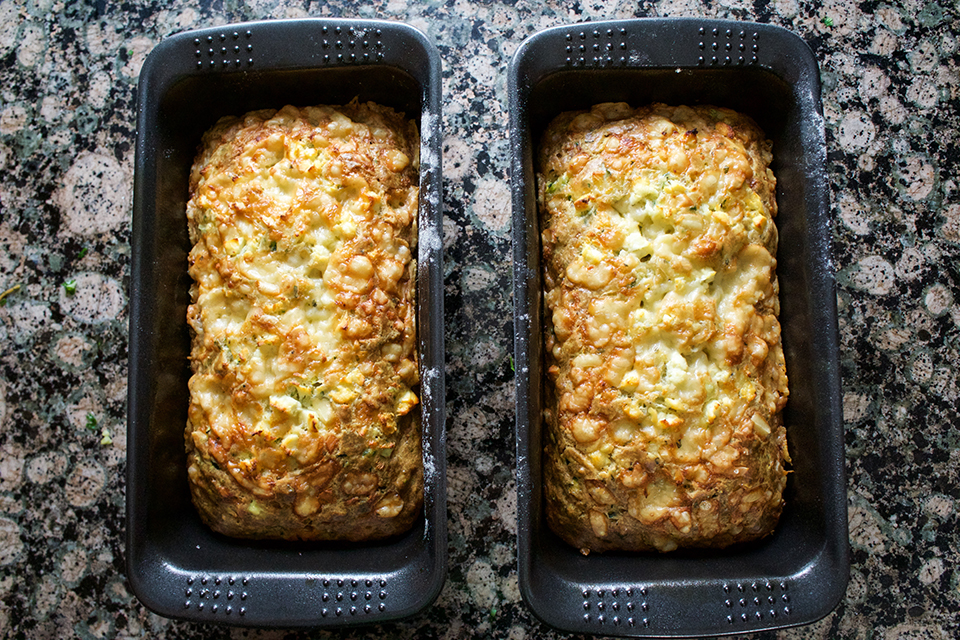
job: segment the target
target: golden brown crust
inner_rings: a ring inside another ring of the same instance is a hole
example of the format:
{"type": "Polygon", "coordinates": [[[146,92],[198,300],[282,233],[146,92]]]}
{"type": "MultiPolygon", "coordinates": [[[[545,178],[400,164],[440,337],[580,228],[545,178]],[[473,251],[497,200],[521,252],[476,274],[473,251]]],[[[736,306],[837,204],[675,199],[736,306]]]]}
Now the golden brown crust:
{"type": "Polygon", "coordinates": [[[191,398],[185,435],[191,493],[202,519],[216,531],[235,537],[316,540],[370,540],[406,531],[421,511],[423,483],[418,400],[412,389],[419,380],[415,348],[415,251],[418,192],[418,141],[416,127],[391,110],[376,104],[355,104],[259,111],[221,121],[205,135],[192,171],[187,215],[192,247],[188,261],[193,284],[187,318],[193,330],[191,398]]]}
{"type": "Polygon", "coordinates": [[[622,103],[607,103],[587,111],[561,114],[546,131],[539,153],[538,175],[545,285],[545,342],[549,380],[546,385],[544,480],[547,524],[565,540],[581,550],[671,550],[680,547],[721,547],[769,535],[779,518],[788,459],[781,415],[788,393],[780,333],[776,274],[775,179],[769,168],[772,147],[752,120],[729,110],[710,107],[673,107],[657,104],[635,110],[622,103]]]}

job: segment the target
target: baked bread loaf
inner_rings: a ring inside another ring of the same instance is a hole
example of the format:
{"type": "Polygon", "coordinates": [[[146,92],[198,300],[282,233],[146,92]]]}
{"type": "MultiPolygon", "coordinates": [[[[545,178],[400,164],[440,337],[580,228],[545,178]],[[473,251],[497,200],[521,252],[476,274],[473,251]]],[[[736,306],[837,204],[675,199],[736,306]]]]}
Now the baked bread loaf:
{"type": "Polygon", "coordinates": [[[545,349],[548,369],[545,398],[544,480],[547,524],[562,538],[582,551],[633,550],[671,551],[679,547],[723,547],[769,535],[778,521],[789,460],[781,415],[788,393],[778,314],[776,202],[770,143],[751,119],[724,108],[654,105],[634,110],[622,103],[606,103],[584,112],[562,113],[547,127],[539,152],[538,189],[543,249],[545,349]]]}
{"type": "Polygon", "coordinates": [[[423,481],[418,399],[413,389],[418,382],[415,315],[415,252],[418,203],[418,137],[415,125],[386,107],[355,102],[348,105],[258,111],[222,120],[206,134],[191,173],[187,216],[190,236],[189,273],[194,280],[187,320],[193,329],[189,410],[186,431],[187,469],[192,498],[204,522],[222,534],[247,538],[360,541],[387,537],[407,530],[421,511],[423,481]]]}

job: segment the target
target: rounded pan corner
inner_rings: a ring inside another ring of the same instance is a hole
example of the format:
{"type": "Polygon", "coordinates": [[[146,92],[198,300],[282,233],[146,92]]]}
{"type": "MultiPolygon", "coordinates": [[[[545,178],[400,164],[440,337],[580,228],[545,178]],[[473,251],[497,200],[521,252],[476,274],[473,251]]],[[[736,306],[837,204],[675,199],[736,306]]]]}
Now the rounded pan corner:
{"type": "Polygon", "coordinates": [[[424,31],[410,24],[403,22],[395,22],[384,20],[370,20],[371,23],[384,25],[389,28],[393,29],[406,36],[412,41],[417,43],[426,51],[435,56],[439,63],[439,53],[435,44],[424,31]]]}
{"type": "Polygon", "coordinates": [[[515,75],[515,71],[524,60],[531,56],[539,55],[538,48],[545,46],[553,35],[564,31],[567,27],[560,25],[538,31],[525,38],[516,49],[510,60],[508,67],[508,71],[511,76],[515,75]]]}
{"type": "Polygon", "coordinates": [[[424,611],[433,605],[438,599],[447,580],[447,568],[445,554],[437,559],[437,564],[433,567],[425,584],[418,584],[417,597],[412,599],[403,610],[397,612],[389,619],[398,620],[414,616],[424,611]]]}
{"type": "Polygon", "coordinates": [[[835,533],[835,539],[828,542],[820,553],[808,566],[794,577],[797,586],[809,596],[810,604],[802,610],[803,619],[792,624],[811,624],[829,615],[844,598],[850,577],[850,568],[849,545],[846,526],[835,533]]]}
{"type": "MultiPolygon", "coordinates": [[[[532,564],[532,555],[529,548],[518,551],[518,588],[522,601],[538,621],[554,629],[567,633],[584,632],[577,623],[578,619],[562,611],[550,594],[556,589],[561,589],[566,585],[562,584],[563,580],[556,575],[549,572],[535,576],[536,571],[532,564]],[[532,581],[541,578],[554,584],[551,585],[533,585],[532,581]]],[[[529,539],[525,545],[529,546],[529,539]]]]}
{"type": "Polygon", "coordinates": [[[156,76],[163,66],[169,64],[169,59],[180,45],[180,43],[189,37],[189,32],[182,32],[173,35],[162,40],[148,53],[141,67],[138,79],[138,85],[141,93],[143,91],[144,83],[156,76]]]}
{"type": "Polygon", "coordinates": [[[131,591],[141,605],[154,614],[171,620],[194,621],[192,618],[183,616],[179,609],[174,609],[166,607],[161,595],[156,593],[151,589],[147,589],[143,584],[139,590],[131,584],[131,591]]]}
{"type": "Polygon", "coordinates": [[[780,39],[780,44],[786,48],[783,52],[799,56],[809,62],[818,67],[815,54],[807,41],[802,38],[798,33],[780,25],[761,23],[742,23],[747,24],[761,32],[766,32],[780,39]]]}
{"type": "Polygon", "coordinates": [[[182,616],[181,609],[176,608],[170,600],[170,591],[160,584],[165,582],[165,576],[157,572],[146,572],[140,565],[144,562],[139,556],[143,549],[132,550],[131,545],[127,545],[127,556],[125,565],[126,577],[131,592],[143,606],[155,614],[172,619],[187,619],[182,616]]]}
{"type": "Polygon", "coordinates": [[[527,607],[536,619],[543,624],[560,631],[568,633],[573,633],[577,631],[569,625],[570,621],[562,616],[551,615],[554,609],[542,603],[538,599],[535,591],[531,589],[529,584],[521,582],[519,586],[522,601],[527,607]]]}
{"type": "Polygon", "coordinates": [[[126,549],[126,555],[125,568],[126,578],[132,593],[143,605],[155,613],[159,613],[157,603],[150,585],[149,580],[143,577],[137,566],[138,562],[131,544],[128,542],[126,549]]]}

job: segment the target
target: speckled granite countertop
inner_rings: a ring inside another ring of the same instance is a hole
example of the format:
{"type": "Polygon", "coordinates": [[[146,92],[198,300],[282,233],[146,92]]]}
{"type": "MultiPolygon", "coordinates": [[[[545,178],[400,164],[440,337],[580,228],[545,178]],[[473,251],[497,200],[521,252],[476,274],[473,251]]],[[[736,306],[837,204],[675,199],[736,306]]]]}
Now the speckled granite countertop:
{"type": "Polygon", "coordinates": [[[958,415],[960,347],[960,194],[955,176],[960,165],[960,12],[948,3],[780,0],[535,2],[219,0],[124,2],[41,0],[1,0],[0,16],[0,291],[6,291],[0,317],[0,636],[33,638],[88,637],[227,638],[341,637],[346,638],[550,638],[561,636],[537,623],[520,600],[515,564],[516,495],[514,482],[506,64],[523,38],[545,27],[588,20],[649,16],[701,16],[758,20],[789,27],[811,44],[822,68],[839,300],[852,567],[847,595],[836,611],[812,626],[757,637],[935,639],[960,636],[960,435],[958,415]],[[163,37],[182,30],[261,17],[384,17],[408,22],[430,35],[444,62],[444,145],[449,471],[449,578],[436,604],[416,618],[379,628],[327,634],[244,630],[171,622],[146,611],[130,592],[123,573],[128,291],[137,73],[146,55],[163,37]]]}

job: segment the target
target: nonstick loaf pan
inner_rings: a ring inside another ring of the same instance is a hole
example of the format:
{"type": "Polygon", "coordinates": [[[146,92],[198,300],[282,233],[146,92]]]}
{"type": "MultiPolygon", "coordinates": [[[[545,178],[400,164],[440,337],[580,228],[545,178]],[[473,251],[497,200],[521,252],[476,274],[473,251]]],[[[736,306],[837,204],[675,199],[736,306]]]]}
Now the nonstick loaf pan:
{"type": "Polygon", "coordinates": [[[509,71],[513,219],[519,584],[524,599],[538,617],[553,626],[572,632],[608,635],[677,637],[742,633],[810,623],[829,613],[844,593],[849,571],[836,298],[830,251],[831,225],[818,65],[806,43],[789,31],[769,25],[698,19],[643,19],[579,24],[549,29],[529,37],[513,56],[509,71]],[[618,100],[636,107],[655,102],[679,105],[708,104],[731,108],[752,116],[772,140],[778,199],[780,317],[791,393],[784,416],[793,463],[785,495],[785,508],[775,534],[758,542],[715,551],[582,554],[546,529],[541,484],[543,369],[541,249],[535,190],[535,149],[547,124],[560,113],[618,100]]]}
{"type": "Polygon", "coordinates": [[[417,29],[383,21],[306,19],[235,24],[175,35],[159,44],[147,59],[140,74],[132,250],[127,489],[127,571],[134,593],[152,611],[173,618],[251,626],[320,627],[374,623],[408,616],[428,606],[438,595],[446,574],[443,291],[441,262],[440,63],[436,49],[417,29]],[[201,522],[189,497],[183,436],[187,417],[190,337],[185,317],[191,281],[187,273],[188,234],[185,213],[189,172],[203,133],[224,116],[287,105],[346,104],[355,98],[379,103],[403,112],[419,125],[421,142],[417,309],[425,487],[424,511],[409,533],[376,543],[284,543],[235,540],[214,533],[201,522]]]}

